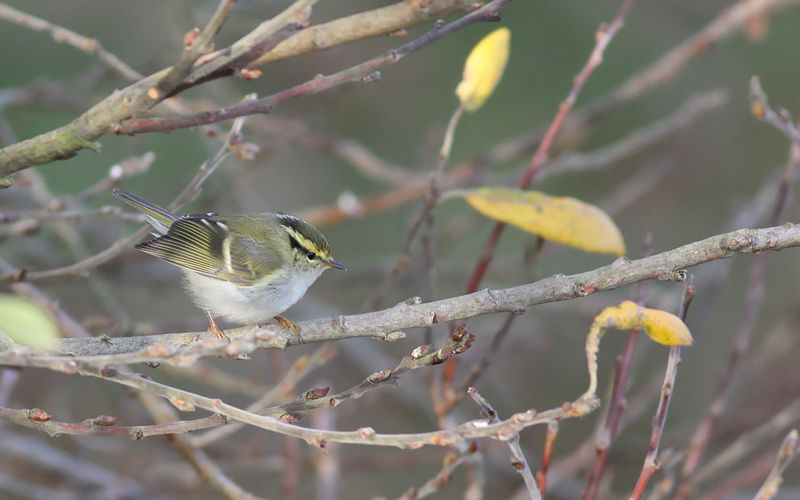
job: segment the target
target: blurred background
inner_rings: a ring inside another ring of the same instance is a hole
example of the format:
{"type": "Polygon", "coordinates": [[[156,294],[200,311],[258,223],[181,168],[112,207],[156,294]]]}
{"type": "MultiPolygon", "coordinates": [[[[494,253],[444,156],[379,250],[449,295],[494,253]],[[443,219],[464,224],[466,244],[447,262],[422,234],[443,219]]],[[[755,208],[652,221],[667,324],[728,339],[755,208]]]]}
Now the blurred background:
{"type": "MultiPolygon", "coordinates": [[[[335,220],[323,216],[398,189],[398,181],[356,168],[347,153],[357,146],[409,179],[426,180],[456,101],[454,90],[471,47],[497,25],[475,24],[381,70],[380,81],[348,85],[291,102],[245,123],[244,138],[261,149],[252,162],[229,156],[186,211],[251,212],[280,211],[314,216],[348,273],[326,273],[286,316],[296,321],[366,310],[377,299],[385,308],[416,294],[428,300],[461,294],[493,224],[457,199],[436,208],[437,280],[429,292],[417,245],[407,271],[378,298],[376,292],[400,251],[423,197],[335,220]]],[[[704,47],[679,71],[641,96],[612,106],[589,121],[569,120],[552,153],[566,165],[580,153],[593,157],[650,130],[652,139],[612,155],[592,171],[543,175],[534,187],[552,195],[569,195],[605,208],[620,227],[632,258],[643,255],[648,236],[654,253],[743,226],[766,226],[776,196],[775,180],[786,164],[789,147],[786,137],[750,116],[747,93],[750,76],[759,75],[772,104],[800,114],[799,5],[787,1],[775,15],[756,15],[719,42],[704,47]]],[[[461,119],[448,170],[547,127],[593,47],[597,25],[612,20],[620,1],[517,1],[504,8],[502,24],[512,30],[511,57],[503,80],[484,108],[461,119]]],[[[33,483],[76,498],[112,495],[106,484],[128,478],[146,489],[133,495],[218,497],[163,438],[50,437],[3,422],[0,497],[27,496],[4,483],[33,483]],[[36,457],[36,450],[97,471],[93,480],[73,475],[36,457]]],[[[477,387],[503,417],[529,408],[546,409],[575,398],[586,386],[583,345],[592,317],[604,307],[637,296],[635,286],[578,300],[539,306],[520,316],[477,387]]],[[[61,126],[126,82],[91,56],[5,20],[0,23],[0,126],[6,144],[61,126]]],[[[132,335],[205,329],[205,317],[180,289],[178,269],[131,250],[83,278],[63,277],[36,283],[97,334],[132,335]]],[[[766,280],[766,293],[745,359],[735,378],[729,406],[713,434],[708,457],[762,423],[799,396],[798,351],[797,251],[775,253],[766,280]]],[[[692,269],[698,289],[687,320],[696,344],[685,350],[661,448],[682,451],[707,410],[741,320],[753,257],[741,257],[692,269]]],[[[177,60],[184,32],[205,23],[216,1],[20,0],[5,3],[95,39],[137,70],[147,75],[177,60]]],[[[36,168],[56,199],[75,196],[109,175],[109,168],[153,152],[150,170],[124,181],[125,188],[163,205],[170,202],[221,144],[191,129],[162,134],[102,137],[102,150],[36,168]]],[[[681,0],[637,3],[575,104],[575,117],[607,100],[610,93],[738,2],[681,0]]],[[[27,369],[6,379],[3,405],[15,408],[40,407],[62,421],[78,421],[101,414],[116,415],[124,425],[148,424],[148,415],[118,386],[78,377],[27,369]]],[[[254,429],[245,429],[207,447],[207,452],[243,487],[262,496],[281,497],[286,457],[300,454],[296,498],[319,498],[315,465],[324,452],[254,429]]],[[[404,37],[380,37],[270,64],[255,81],[228,78],[190,90],[182,96],[202,110],[232,104],[251,91],[265,96],[322,74],[338,71],[399,45],[430,28],[412,27],[404,37]]],[[[413,451],[341,445],[331,450],[341,466],[336,498],[394,497],[434,476],[447,450],[429,447],[413,451]]],[[[424,380],[442,371],[433,366],[403,376],[396,388],[377,390],[326,413],[307,417],[301,424],[348,430],[369,425],[379,432],[418,432],[438,428],[424,380]]],[[[65,241],[63,226],[46,219],[21,235],[0,224],[0,256],[18,267],[39,270],[61,266],[100,250],[139,227],[138,223],[100,216],[70,222],[81,241],[65,241]]],[[[668,351],[642,340],[635,355],[629,392],[642,406],[612,444],[606,478],[607,498],[627,497],[641,469],[668,351]]],[[[508,287],[557,273],[572,274],[608,264],[611,259],[548,243],[531,263],[535,238],[510,228],[502,240],[483,286],[508,287]]],[[[330,385],[335,392],[357,384],[373,371],[391,368],[423,341],[422,331],[409,331],[405,340],[389,344],[360,338],[331,345],[336,357],[301,381],[289,398],[309,388],[330,385]]],[[[460,468],[435,498],[461,498],[475,471],[483,471],[485,498],[509,498],[523,485],[509,464],[506,445],[484,439],[481,464],[460,468]]],[[[256,352],[249,363],[224,359],[203,361],[256,391],[269,389],[300,356],[313,354],[320,346],[309,345],[282,352],[256,352]]],[[[709,486],[711,492],[749,497],[767,473],[783,432],[709,486]],[[763,473],[726,489],[726,482],[759,465],[763,473]]],[[[241,0],[218,36],[218,48],[233,42],[288,2],[241,0]]],[[[532,145],[481,167],[458,185],[513,185],[531,158],[532,145]]],[[[230,390],[175,370],[139,368],[151,377],[241,406],[255,398],[243,390],[230,390]]],[[[590,439],[605,417],[600,410],[583,419],[563,422],[553,455],[556,465],[590,439]]],[[[477,343],[461,357],[457,381],[484,354],[505,316],[492,314],[466,323],[477,343]]],[[[311,20],[318,23],[392,3],[342,0],[317,4],[311,20]]],[[[626,334],[607,334],[600,352],[601,396],[606,407],[614,360],[624,345],[626,334]]],[[[586,465],[552,478],[549,498],[577,498],[586,481],[586,465]]],[[[653,281],[642,291],[648,304],[675,311],[683,285],[653,281]]],[[[0,213],[38,208],[31,191],[22,185],[0,192],[0,213]]],[[[544,428],[531,428],[522,433],[522,445],[535,471],[541,457],[544,428]]],[[[478,417],[478,408],[467,399],[452,413],[456,423],[478,417]]],[[[787,470],[784,498],[800,495],[797,465],[787,470]]],[[[117,204],[109,193],[92,197],[90,207],[117,204]]],[[[435,330],[434,340],[442,343],[448,326],[435,330]]],[[[797,220],[798,208],[792,204],[787,220],[797,220]]]]}

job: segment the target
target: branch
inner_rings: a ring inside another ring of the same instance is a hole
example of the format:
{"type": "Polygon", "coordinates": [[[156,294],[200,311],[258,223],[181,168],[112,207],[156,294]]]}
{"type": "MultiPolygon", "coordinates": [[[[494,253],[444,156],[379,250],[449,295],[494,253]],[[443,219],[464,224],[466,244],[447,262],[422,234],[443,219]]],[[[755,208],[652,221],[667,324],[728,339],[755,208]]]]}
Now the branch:
{"type": "MultiPolygon", "coordinates": [[[[642,470],[630,497],[633,500],[639,500],[644,494],[651,478],[658,468],[657,458],[670,404],[674,389],[678,366],[681,361],[681,346],[671,346],[657,409],[653,422],[649,445],[642,470]]],[[[694,297],[694,289],[690,276],[685,288],[678,316],[685,322],[689,306],[694,297]]]]}
{"type": "Polygon", "coordinates": [[[783,473],[800,449],[798,446],[798,431],[794,428],[784,439],[777,455],[775,463],[764,483],[755,496],[755,500],[769,500],[777,494],[783,479],[782,477],[783,473]]]}
{"type": "Polygon", "coordinates": [[[299,97],[316,94],[346,83],[365,81],[371,81],[378,77],[375,72],[381,67],[398,62],[402,58],[470,25],[480,21],[495,21],[498,17],[497,11],[512,0],[494,0],[482,7],[440,28],[436,28],[396,49],[391,50],[369,60],[328,76],[319,75],[308,81],[269,96],[212,111],[207,111],[186,116],[170,117],[136,118],[125,120],[114,126],[114,134],[131,135],[150,132],[168,132],[173,130],[211,124],[253,114],[270,113],[276,106],[299,97]]]}
{"type": "MultiPolygon", "coordinates": [[[[486,289],[470,294],[424,303],[417,298],[380,311],[348,316],[341,316],[297,323],[300,332],[294,333],[276,326],[248,326],[225,331],[234,342],[227,347],[233,353],[243,349],[270,348],[284,348],[289,346],[350,338],[369,337],[393,340],[405,329],[431,326],[437,323],[465,319],[490,313],[509,312],[521,313],[534,305],[577,298],[650,279],[670,280],[682,274],[677,272],[700,264],[741,254],[749,254],[800,246],[800,226],[788,223],[782,226],[759,229],[744,229],[718,235],[651,256],[631,261],[621,258],[609,265],[571,276],[557,275],[532,283],[504,289],[486,289]]],[[[78,339],[62,339],[55,347],[55,354],[48,356],[35,355],[20,349],[0,353],[0,363],[16,366],[34,366],[40,363],[84,363],[101,364],[123,362],[180,362],[183,355],[199,356],[217,354],[224,351],[225,344],[213,341],[213,336],[207,332],[190,332],[135,337],[78,339]]]]}
{"type": "MultiPolygon", "coordinates": [[[[686,457],[681,473],[682,481],[691,476],[702,458],[717,422],[725,411],[734,380],[749,343],[757,319],[765,299],[765,284],[771,261],[770,255],[758,256],[750,269],[746,296],[734,343],[730,349],[726,365],[717,382],[716,393],[703,419],[692,434],[686,452],[686,457]]],[[[798,179],[797,173],[800,168],[800,145],[792,143],[784,170],[778,181],[777,193],[771,198],[772,206],[769,222],[775,224],[786,217],[790,204],[793,187],[798,179]]]]}
{"type": "Polygon", "coordinates": [[[462,0],[406,0],[388,6],[349,16],[303,30],[280,44],[268,53],[258,58],[249,65],[250,68],[261,66],[272,62],[347,43],[361,39],[394,33],[404,29],[433,19],[459,9],[466,9],[473,5],[473,2],[462,0]]]}
{"type": "MultiPolygon", "coordinates": [[[[541,500],[542,497],[536,482],[519,443],[519,432],[510,433],[502,435],[499,439],[506,441],[511,451],[513,468],[522,476],[531,499],[536,500],[541,500]]],[[[497,413],[491,405],[478,393],[473,386],[468,389],[469,396],[480,406],[483,415],[489,424],[493,424],[498,422],[499,418],[497,413]]]]}
{"type": "Polygon", "coordinates": [[[796,144],[800,145],[800,132],[794,124],[788,111],[781,107],[776,113],[769,105],[767,96],[761,87],[760,78],[755,75],[751,77],[749,91],[751,112],[754,117],[771,125],[785,135],[788,139],[796,144]]]}
{"type": "MultiPolygon", "coordinates": [[[[68,124],[30,139],[0,149],[0,178],[36,165],[71,157],[85,149],[97,150],[99,146],[95,141],[110,131],[113,124],[147,110],[167,97],[177,88],[172,79],[163,80],[172,74],[171,68],[167,68],[140,80],[121,90],[110,95],[68,124]]],[[[299,10],[305,12],[305,7],[309,0],[300,0],[272,19],[283,22],[278,26],[273,26],[273,33],[281,32],[287,37],[290,33],[280,31],[285,27],[298,25],[299,10]]],[[[218,10],[209,22],[207,31],[213,30],[224,13],[218,10]]],[[[272,45],[279,43],[283,38],[270,38],[272,45]]],[[[182,67],[183,57],[178,66],[182,67]]],[[[184,91],[188,86],[179,88],[184,91]]]]}
{"type": "Polygon", "coordinates": [[[678,491],[676,497],[679,497],[688,492],[696,491],[704,484],[751,453],[757,447],[763,445],[765,441],[777,436],[800,421],[800,400],[796,400],[785,407],[766,422],[755,429],[738,437],[735,441],[725,448],[704,466],[685,484],[678,491]]]}
{"type": "MultiPolygon", "coordinates": [[[[540,169],[548,159],[550,149],[563,124],[570,112],[577,98],[591,74],[601,64],[605,50],[616,34],[622,27],[627,14],[636,0],[625,0],[610,25],[598,28],[595,45],[587,61],[573,81],[573,85],[565,98],[561,103],[553,120],[541,140],[527,168],[516,185],[521,189],[527,189],[540,169]]],[[[466,289],[467,293],[473,292],[478,289],[491,261],[494,250],[505,228],[505,224],[496,222],[470,278],[466,289]]]]}
{"type": "MultiPolygon", "coordinates": [[[[69,275],[83,275],[95,268],[110,261],[130,248],[149,233],[150,229],[149,226],[141,228],[133,234],[119,239],[106,249],[96,254],[72,264],[58,268],[40,271],[32,271],[22,270],[17,272],[0,274],[0,283],[11,281],[31,281],[69,275]]],[[[225,158],[241,144],[241,130],[244,124],[244,117],[234,122],[224,143],[212,157],[201,164],[195,175],[176,198],[167,207],[170,211],[175,211],[184,205],[192,201],[199,193],[201,187],[220,165],[225,158]]]]}
{"type": "MultiPolygon", "coordinates": [[[[71,157],[84,149],[97,149],[95,141],[111,130],[113,125],[144,111],[170,94],[161,92],[147,93],[171,71],[167,68],[144,78],[106,98],[67,125],[0,150],[0,178],[29,167],[71,157]]],[[[435,0],[431,2],[412,2],[404,1],[389,7],[365,12],[321,25],[281,49],[279,59],[307,52],[319,46],[327,47],[379,34],[385,34],[438,16],[464,5],[462,0],[435,0]],[[341,33],[340,37],[329,36],[333,28],[341,33]]],[[[310,1],[300,0],[272,19],[286,21],[283,27],[267,21],[227,49],[200,60],[203,64],[196,64],[185,80],[191,84],[178,86],[178,92],[212,79],[233,74],[237,64],[250,64],[250,68],[270,61],[253,62],[252,58],[267,57],[273,48],[293,34],[293,30],[284,30],[286,26],[300,27],[309,13],[307,9],[310,1]],[[268,32],[281,33],[281,37],[270,37],[268,32]],[[221,69],[208,74],[211,66],[221,69]],[[197,70],[199,81],[192,77],[197,70]]]]}
{"type": "Polygon", "coordinates": [[[49,34],[55,42],[68,44],[88,54],[95,55],[104,64],[115,71],[127,80],[137,80],[142,77],[138,72],[126,64],[113,54],[105,49],[96,39],[89,38],[66,28],[57,25],[48,21],[15,9],[4,4],[0,4],[0,18],[33,30],[49,34]]]}
{"type": "Polygon", "coordinates": [[[217,414],[201,419],[174,421],[162,424],[134,426],[117,426],[117,417],[105,415],[87,419],[80,422],[68,422],[54,421],[48,412],[37,408],[25,409],[15,409],[0,407],[0,419],[43,432],[52,437],[64,435],[91,436],[122,436],[137,440],[147,437],[172,434],[183,434],[216,425],[226,424],[229,420],[225,417],[217,414]]]}

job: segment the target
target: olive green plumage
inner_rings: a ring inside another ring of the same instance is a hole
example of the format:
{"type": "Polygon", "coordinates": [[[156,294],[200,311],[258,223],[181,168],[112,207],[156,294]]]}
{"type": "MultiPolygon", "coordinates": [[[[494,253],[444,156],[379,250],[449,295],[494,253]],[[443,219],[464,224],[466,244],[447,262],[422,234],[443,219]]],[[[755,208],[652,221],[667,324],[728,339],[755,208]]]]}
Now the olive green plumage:
{"type": "Polygon", "coordinates": [[[270,314],[268,318],[278,314],[296,302],[326,268],[346,269],[343,265],[332,258],[329,245],[323,234],[311,224],[297,217],[281,213],[268,213],[252,215],[229,215],[213,213],[192,214],[178,217],[161,207],[116,187],[113,194],[143,213],[159,236],[138,244],[135,248],[180,267],[188,273],[186,283],[197,305],[235,321],[250,322],[270,314]],[[192,273],[221,283],[215,285],[191,275],[192,273]],[[263,311],[252,311],[255,307],[263,311]]]}

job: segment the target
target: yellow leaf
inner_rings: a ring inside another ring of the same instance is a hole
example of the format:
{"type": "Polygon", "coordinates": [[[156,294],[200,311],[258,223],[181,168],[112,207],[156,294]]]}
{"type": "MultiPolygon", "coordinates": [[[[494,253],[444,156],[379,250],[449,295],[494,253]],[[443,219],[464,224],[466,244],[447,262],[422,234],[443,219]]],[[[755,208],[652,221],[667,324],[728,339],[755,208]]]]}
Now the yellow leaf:
{"type": "Polygon", "coordinates": [[[511,31],[504,27],[496,30],[485,37],[473,48],[466,61],[462,80],[455,91],[466,111],[474,111],[481,107],[492,93],[502,77],[509,55],[509,50],[511,31]]]}
{"type": "Polygon", "coordinates": [[[629,330],[635,328],[642,328],[649,337],[656,342],[671,346],[685,346],[693,344],[693,339],[688,329],[681,319],[676,316],[661,310],[645,308],[631,301],[625,301],[617,306],[607,307],[597,315],[594,319],[587,337],[585,349],[587,358],[587,364],[590,380],[590,386],[577,402],[592,401],[596,398],[598,364],[597,359],[600,341],[606,329],[611,328],[622,330],[629,330]]]}
{"type": "Polygon", "coordinates": [[[654,341],[661,344],[671,346],[687,346],[693,344],[693,339],[688,329],[682,320],[673,314],[660,310],[642,307],[631,301],[624,301],[620,305],[606,308],[596,317],[595,322],[610,327],[627,330],[634,328],[642,328],[649,337],[654,341]]]}
{"type": "Polygon", "coordinates": [[[0,294],[0,332],[4,333],[17,343],[25,345],[37,351],[48,351],[59,336],[58,328],[47,311],[31,301],[12,295],[0,294]]]}
{"type": "Polygon", "coordinates": [[[650,338],[656,342],[664,345],[673,346],[687,346],[692,345],[693,341],[691,334],[683,321],[673,314],[660,310],[643,308],[642,317],[642,326],[650,338]]]}
{"type": "Polygon", "coordinates": [[[597,207],[569,197],[556,197],[534,191],[520,191],[516,189],[494,187],[454,192],[454,195],[463,196],[474,209],[492,219],[513,225],[524,230],[538,235],[545,239],[589,252],[618,255],[624,255],[626,251],[624,241],[619,229],[607,214],[597,207]]]}

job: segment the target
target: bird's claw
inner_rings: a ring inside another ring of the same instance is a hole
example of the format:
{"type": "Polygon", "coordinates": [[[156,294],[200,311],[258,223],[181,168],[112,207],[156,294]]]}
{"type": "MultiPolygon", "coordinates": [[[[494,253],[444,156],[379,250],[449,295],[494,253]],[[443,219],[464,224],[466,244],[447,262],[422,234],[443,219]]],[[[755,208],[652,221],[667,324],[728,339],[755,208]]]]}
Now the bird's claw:
{"type": "Polygon", "coordinates": [[[209,312],[207,312],[209,323],[209,330],[217,339],[225,341],[230,344],[231,340],[217,324],[209,312]]]}
{"type": "Polygon", "coordinates": [[[287,330],[291,330],[295,334],[299,336],[300,328],[296,323],[281,316],[275,316],[274,318],[275,322],[279,324],[283,329],[287,330]]]}

